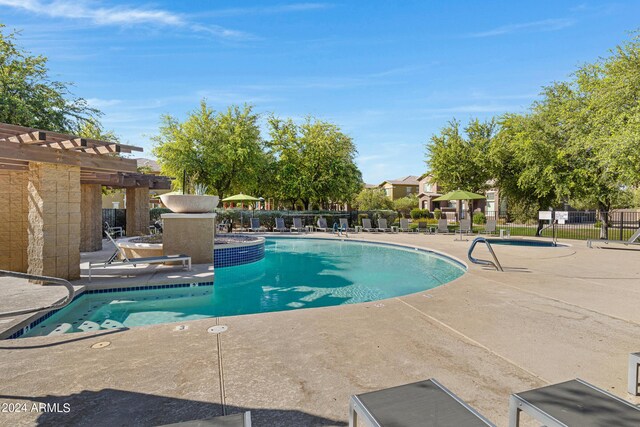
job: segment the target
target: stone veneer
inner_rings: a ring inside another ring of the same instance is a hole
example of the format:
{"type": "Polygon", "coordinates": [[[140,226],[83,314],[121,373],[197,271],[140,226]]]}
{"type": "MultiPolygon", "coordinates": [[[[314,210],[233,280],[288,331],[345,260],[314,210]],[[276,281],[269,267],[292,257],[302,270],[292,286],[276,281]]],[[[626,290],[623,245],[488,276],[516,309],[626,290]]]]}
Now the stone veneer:
{"type": "Polygon", "coordinates": [[[148,187],[135,187],[126,189],[126,236],[134,236],[149,235],[149,230],[150,219],[149,208],[150,193],[148,187]]]}
{"type": "Polygon", "coordinates": [[[0,269],[22,272],[26,272],[28,263],[27,256],[27,248],[28,240],[27,236],[28,214],[28,204],[27,191],[28,173],[24,171],[0,171],[0,269]]]}
{"type": "Polygon", "coordinates": [[[46,275],[68,279],[78,279],[80,275],[80,256],[81,220],[80,206],[81,202],[80,175],[80,167],[30,162],[29,166],[27,192],[28,196],[28,272],[32,274],[46,275]]]}
{"type": "Polygon", "coordinates": [[[99,184],[81,184],[81,229],[80,252],[90,252],[102,250],[103,225],[102,220],[102,186],[99,184]]]}

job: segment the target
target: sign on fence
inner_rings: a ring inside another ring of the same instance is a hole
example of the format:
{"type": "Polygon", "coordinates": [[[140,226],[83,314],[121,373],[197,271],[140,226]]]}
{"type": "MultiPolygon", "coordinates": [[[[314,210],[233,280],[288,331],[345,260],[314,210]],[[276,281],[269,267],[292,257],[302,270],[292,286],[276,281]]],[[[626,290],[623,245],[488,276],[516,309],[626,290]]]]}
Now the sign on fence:
{"type": "Polygon", "coordinates": [[[555,218],[558,222],[560,224],[565,224],[565,222],[569,220],[569,212],[567,211],[556,211],[555,214],[555,218]]]}
{"type": "Polygon", "coordinates": [[[551,211],[539,211],[538,216],[539,214],[539,220],[552,220],[553,216],[552,218],[553,212],[551,211]]]}

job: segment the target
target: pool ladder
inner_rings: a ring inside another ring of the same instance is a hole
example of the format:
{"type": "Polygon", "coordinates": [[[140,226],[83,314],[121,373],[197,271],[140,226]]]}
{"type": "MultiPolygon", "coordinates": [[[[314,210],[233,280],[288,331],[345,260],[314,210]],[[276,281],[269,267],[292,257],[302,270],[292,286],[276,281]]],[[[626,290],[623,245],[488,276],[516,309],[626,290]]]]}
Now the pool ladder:
{"type": "Polygon", "coordinates": [[[490,265],[494,267],[498,271],[504,271],[493,250],[491,245],[487,239],[483,237],[476,237],[473,241],[468,251],[468,257],[471,262],[475,264],[484,265],[490,265]],[[485,243],[489,251],[493,258],[493,261],[474,258],[472,255],[477,243],[481,242],[485,243]]]}
{"type": "Polygon", "coordinates": [[[48,306],[5,312],[0,312],[0,318],[9,317],[33,313],[41,311],[53,310],[63,308],[73,300],[75,293],[73,286],[70,282],[64,279],[46,276],[42,276],[16,272],[3,270],[0,270],[0,277],[11,277],[41,282],[42,285],[52,285],[63,286],[68,290],[68,295],[63,299],[48,306]]]}

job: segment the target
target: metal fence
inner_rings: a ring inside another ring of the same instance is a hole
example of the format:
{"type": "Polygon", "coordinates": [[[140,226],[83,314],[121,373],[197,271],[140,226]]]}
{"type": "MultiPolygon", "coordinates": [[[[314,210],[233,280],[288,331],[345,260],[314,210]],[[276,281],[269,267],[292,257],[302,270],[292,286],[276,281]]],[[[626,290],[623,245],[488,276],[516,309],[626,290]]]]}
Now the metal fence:
{"type": "Polygon", "coordinates": [[[102,220],[103,224],[108,223],[110,227],[122,227],[123,230],[126,230],[126,209],[102,209],[102,220]]]}

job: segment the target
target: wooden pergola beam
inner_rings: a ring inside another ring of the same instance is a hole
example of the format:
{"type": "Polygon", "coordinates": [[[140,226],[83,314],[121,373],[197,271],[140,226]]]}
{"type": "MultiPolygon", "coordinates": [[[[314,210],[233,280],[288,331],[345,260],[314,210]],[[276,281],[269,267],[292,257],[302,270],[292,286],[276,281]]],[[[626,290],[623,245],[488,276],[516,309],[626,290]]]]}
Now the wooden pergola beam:
{"type": "Polygon", "coordinates": [[[108,170],[124,172],[137,172],[137,162],[133,159],[128,159],[112,156],[97,156],[87,153],[70,150],[58,150],[47,147],[37,146],[26,144],[20,144],[8,141],[0,141],[0,158],[18,160],[32,162],[38,162],[69,165],[89,168],[99,170],[108,170]]]}

